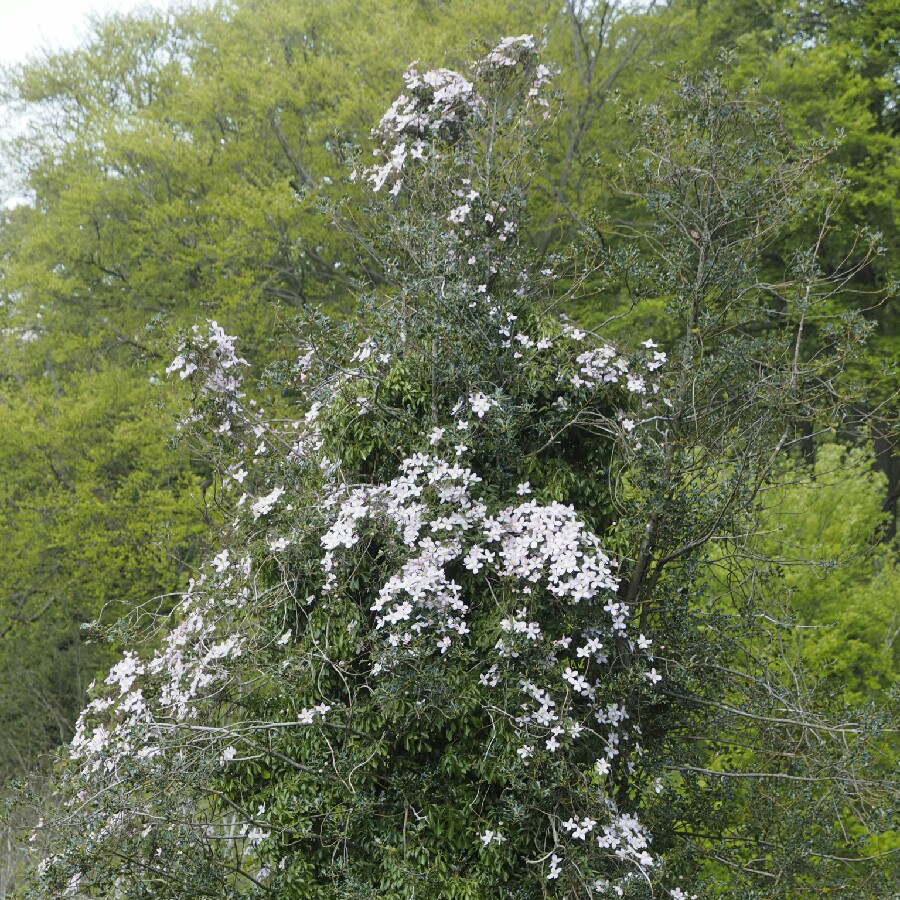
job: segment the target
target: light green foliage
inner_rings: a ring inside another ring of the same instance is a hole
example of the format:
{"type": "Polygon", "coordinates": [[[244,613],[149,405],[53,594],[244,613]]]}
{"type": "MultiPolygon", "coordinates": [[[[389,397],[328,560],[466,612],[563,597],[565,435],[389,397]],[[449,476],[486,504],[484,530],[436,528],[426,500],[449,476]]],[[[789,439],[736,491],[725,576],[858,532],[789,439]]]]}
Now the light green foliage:
{"type": "Polygon", "coordinates": [[[49,303],[54,316],[77,309],[83,317],[65,325],[80,330],[89,321],[96,335],[105,326],[131,333],[155,313],[167,312],[183,324],[196,309],[214,309],[255,342],[264,342],[276,301],[290,307],[323,301],[332,309],[345,306],[349,281],[356,272],[345,240],[314,213],[318,198],[335,193],[330,182],[346,178],[343,153],[366,137],[406,61],[420,56],[422,65],[453,64],[453,50],[475,40],[547,27],[550,59],[563,67],[559,83],[568,100],[545,147],[545,160],[532,192],[542,212],[533,238],[545,249],[559,237],[553,226],[584,213],[596,196],[591,177],[593,153],[613,147],[610,132],[620,118],[610,103],[611,92],[622,85],[633,94],[665,27],[653,16],[625,15],[610,3],[597,9],[576,3],[561,11],[549,4],[479,3],[463,0],[438,5],[407,2],[388,7],[378,2],[290,3],[268,0],[165,15],[120,18],[100,25],[85,47],[29,66],[13,79],[8,92],[34,117],[30,134],[7,149],[12,167],[28,172],[27,187],[36,194],[36,207],[16,210],[17,225],[4,230],[8,264],[3,283],[25,303],[49,303]]]}
{"type": "Polygon", "coordinates": [[[785,483],[766,492],[763,502],[769,517],[765,527],[774,532],[760,543],[773,558],[786,561],[776,585],[783,591],[784,610],[804,627],[799,636],[802,650],[814,671],[823,673],[829,687],[855,703],[877,696],[895,684],[900,670],[900,577],[895,546],[878,542],[887,520],[882,508],[886,478],[874,469],[871,451],[824,444],[816,450],[815,465],[807,478],[802,466],[789,469],[783,477],[785,483]]]}
{"type": "Polygon", "coordinates": [[[339,306],[346,293],[347,277],[335,266],[347,263],[346,244],[314,214],[316,198],[333,180],[346,175],[341,154],[345,142],[363,139],[412,48],[433,56],[438,36],[443,46],[463,45],[483,29],[489,34],[519,14],[498,2],[472,17],[472,4],[459,2],[435,18],[422,4],[330,3],[249,2],[178,13],[116,18],[100,23],[85,47],[25,68],[13,85],[13,96],[35,115],[34,132],[16,145],[20,170],[27,168],[37,207],[16,212],[27,223],[12,234],[14,258],[4,282],[30,303],[53,301],[53,314],[79,309],[86,321],[130,331],[156,312],[169,312],[182,323],[198,309],[213,309],[241,325],[243,332],[262,341],[271,321],[274,299],[290,307],[323,300],[339,306]]]}
{"type": "Polygon", "coordinates": [[[41,755],[68,738],[87,686],[109,662],[117,647],[85,646],[81,626],[100,615],[110,624],[131,610],[179,589],[201,546],[201,482],[185,461],[166,450],[165,431],[153,412],[145,409],[146,377],[105,367],[100,371],[60,382],[52,372],[24,389],[8,382],[0,396],[4,427],[0,447],[0,536],[6,561],[0,572],[0,684],[0,717],[3,721],[0,766],[4,775],[25,775],[41,755]]]}

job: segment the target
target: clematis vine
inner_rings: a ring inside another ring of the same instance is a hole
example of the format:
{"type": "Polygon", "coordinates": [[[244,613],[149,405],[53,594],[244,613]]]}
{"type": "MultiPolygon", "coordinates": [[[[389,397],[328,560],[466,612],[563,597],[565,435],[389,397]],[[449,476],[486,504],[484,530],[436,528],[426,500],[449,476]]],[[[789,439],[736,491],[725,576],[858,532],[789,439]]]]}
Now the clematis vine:
{"type": "MultiPolygon", "coordinates": [[[[442,347],[466,364],[437,366],[434,339],[419,332],[437,322],[410,303],[399,320],[391,310],[328,371],[324,358],[304,344],[288,367],[301,408],[275,417],[242,390],[236,341],[213,322],[190,330],[168,371],[195,386],[198,399],[181,426],[231,435],[230,456],[220,468],[228,533],[142,648],[127,651],[93,692],[69,750],[64,817],[89,834],[89,847],[67,845],[45,859],[41,878],[50,891],[116,896],[160,867],[157,854],[173,828],[172,869],[204,880],[208,891],[239,890],[258,896],[304,896],[326,876],[341,885],[382,884],[353,847],[421,848],[423,860],[447,851],[479,891],[515,880],[527,896],[617,896],[634,884],[657,886],[665,876],[639,814],[659,795],[658,769],[643,747],[644,706],[657,698],[667,670],[622,592],[612,526],[596,513],[604,488],[591,471],[569,498],[561,495],[552,478],[571,464],[565,442],[571,435],[610,462],[617,440],[636,452],[664,407],[665,354],[653,343],[623,352],[535,305],[553,271],[536,274],[519,257],[516,200],[465,174],[471,161],[449,159],[475,146],[457,138],[481,127],[492,84],[505,90],[518,78],[523,109],[543,113],[550,70],[537,61],[537,40],[528,35],[504,39],[466,77],[446,69],[406,72],[403,91],[376,128],[381,162],[366,174],[372,191],[398,192],[444,160],[454,182],[427,224],[444,253],[436,298],[449,322],[442,347]],[[440,835],[441,809],[460,817],[460,825],[440,835]],[[427,390],[409,381],[427,372],[427,390]]],[[[424,878],[405,861],[391,878],[424,878]]]]}

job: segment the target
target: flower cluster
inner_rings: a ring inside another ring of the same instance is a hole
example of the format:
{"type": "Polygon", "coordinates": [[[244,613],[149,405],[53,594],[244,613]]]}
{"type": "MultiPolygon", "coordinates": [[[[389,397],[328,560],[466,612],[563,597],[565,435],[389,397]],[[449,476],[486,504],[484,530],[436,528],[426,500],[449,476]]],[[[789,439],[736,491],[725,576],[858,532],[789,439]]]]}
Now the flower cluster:
{"type": "Polygon", "coordinates": [[[222,327],[215,320],[209,320],[207,334],[202,334],[198,325],[192,326],[191,335],[178,346],[178,354],[166,370],[166,374],[178,373],[182,379],[186,379],[202,367],[203,379],[201,391],[237,398],[241,396],[240,389],[241,378],[237,367],[248,365],[247,361],[236,354],[235,337],[227,335],[222,327]]]}
{"type": "MultiPolygon", "coordinates": [[[[383,162],[365,171],[366,178],[376,192],[390,183],[390,193],[397,195],[402,188],[404,168],[411,163],[425,160],[433,155],[435,142],[451,142],[457,139],[470,121],[477,118],[484,110],[485,102],[473,82],[454,70],[439,68],[421,73],[412,66],[403,75],[404,91],[394,102],[382,118],[374,133],[382,147],[374,152],[383,162]]],[[[544,64],[535,64],[536,42],[533,35],[503,38],[490,53],[475,66],[476,75],[483,80],[495,73],[517,69],[529,75],[527,99],[544,107],[546,116],[549,103],[542,95],[551,78],[551,70],[544,64]]],[[[458,207],[454,221],[464,221],[466,207],[458,207]]]]}
{"type": "Polygon", "coordinates": [[[493,67],[513,67],[532,57],[536,49],[536,40],[533,34],[524,34],[519,36],[510,36],[502,38],[487,56],[483,63],[493,67]]]}
{"type": "Polygon", "coordinates": [[[458,135],[466,120],[479,112],[483,104],[472,83],[456,72],[444,68],[428,71],[421,75],[412,66],[404,75],[405,92],[398,97],[383,117],[375,133],[381,139],[384,162],[368,171],[367,178],[376,192],[389,181],[393,182],[392,193],[398,193],[402,185],[402,174],[407,161],[424,160],[429,151],[429,142],[436,138],[451,140],[458,135]]]}
{"type": "Polygon", "coordinates": [[[527,102],[536,102],[543,107],[545,119],[549,114],[549,102],[542,94],[543,90],[551,81],[552,73],[549,67],[542,63],[535,64],[537,49],[535,36],[531,34],[504,37],[478,65],[480,71],[501,71],[518,67],[529,70],[531,78],[527,93],[527,102]]]}
{"type": "MultiPolygon", "coordinates": [[[[111,670],[104,683],[111,688],[93,699],[83,711],[78,721],[70,751],[73,758],[81,761],[85,772],[104,771],[111,774],[127,759],[149,760],[161,753],[166,736],[181,723],[189,722],[198,716],[198,705],[214,686],[229,676],[230,663],[242,654],[245,642],[240,635],[220,629],[215,608],[222,599],[203,590],[206,576],[193,583],[179,605],[180,623],[167,634],[163,646],[147,661],[130,652],[111,670]]],[[[242,587],[225,601],[232,605],[247,601],[250,592],[242,587]]],[[[231,567],[227,555],[220,554],[212,564],[221,572],[231,567]]],[[[250,560],[244,560],[234,567],[245,572],[250,560]]],[[[218,583],[227,586],[231,579],[227,576],[218,583]]]]}
{"type": "MultiPolygon", "coordinates": [[[[580,368],[578,373],[572,375],[571,382],[576,387],[594,386],[609,383],[618,383],[624,381],[629,392],[637,394],[648,394],[648,385],[644,376],[638,372],[632,371],[628,360],[619,355],[616,349],[607,343],[600,347],[586,351],[578,356],[576,360],[580,368]]],[[[651,358],[644,362],[644,366],[648,372],[654,372],[666,363],[666,353],[655,351],[651,358]]],[[[652,384],[649,389],[654,393],[659,392],[659,384],[652,384]]],[[[643,346],[652,347],[657,346],[651,341],[646,341],[643,346]]]]}
{"type": "MultiPolygon", "coordinates": [[[[429,653],[444,656],[459,642],[463,648],[473,626],[471,604],[483,605],[485,597],[516,597],[528,604],[499,618],[495,662],[480,674],[479,685],[498,696],[491,704],[500,709],[502,695],[513,687],[523,700],[509,721],[519,737],[515,754],[525,766],[540,752],[554,755],[587,738],[604,748],[595,771],[607,776],[629,743],[628,758],[641,757],[638,726],[622,731],[628,716],[624,703],[608,700],[608,662],[623,642],[637,654],[638,668],[653,657],[639,653],[651,644],[643,634],[635,640],[627,638],[629,610],[616,596],[615,564],[569,505],[528,499],[491,512],[479,491],[483,480],[470,469],[421,452],[403,462],[401,475],[385,485],[360,486],[347,491],[322,539],[328,592],[336,591],[356,565],[373,528],[379,529],[379,545],[396,564],[379,589],[370,607],[381,642],[372,644],[373,676],[385,678],[396,668],[429,653]],[[584,624],[567,633],[559,627],[565,616],[551,610],[585,606],[584,624]],[[610,727],[600,738],[590,722],[610,727]],[[537,617],[529,616],[529,607],[542,611],[537,617]]],[[[591,836],[597,847],[644,870],[653,865],[648,836],[634,816],[617,812],[608,796],[602,804],[564,822],[562,833],[577,843],[591,836]]],[[[566,862],[563,842],[556,844],[557,865],[546,877],[558,877],[566,862]]],[[[480,836],[485,846],[497,838],[490,828],[480,836]]]]}
{"type": "MultiPolygon", "coordinates": [[[[601,549],[597,538],[585,529],[571,507],[555,502],[545,505],[533,500],[489,513],[484,502],[472,492],[482,479],[466,467],[421,452],[402,463],[402,475],[389,484],[354,488],[338,508],[335,520],[322,539],[328,589],[337,582],[335,550],[354,547],[359,541],[361,524],[370,519],[386,520],[393,525],[410,556],[381,588],[371,610],[378,614],[375,628],[391,630],[391,645],[408,644],[415,634],[433,630],[445,641],[469,632],[465,617],[469,607],[462,599],[462,586],[448,574],[448,568],[459,559],[471,574],[513,581],[529,593],[541,588],[557,599],[576,604],[617,588],[611,561],[601,549]]],[[[626,613],[621,604],[610,601],[611,631],[624,631],[626,613]]]]}

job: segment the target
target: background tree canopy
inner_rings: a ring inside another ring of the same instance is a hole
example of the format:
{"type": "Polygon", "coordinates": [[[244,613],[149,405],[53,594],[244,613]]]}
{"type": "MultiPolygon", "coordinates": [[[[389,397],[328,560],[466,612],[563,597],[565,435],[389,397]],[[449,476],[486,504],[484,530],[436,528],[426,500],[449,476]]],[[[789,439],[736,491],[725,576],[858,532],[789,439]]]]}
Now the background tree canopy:
{"type": "MultiPolygon", "coordinates": [[[[515,243],[531,271],[550,270],[539,307],[564,309],[571,324],[627,346],[650,334],[675,360],[672,391],[692,390],[714,410],[702,427],[676,411],[657,464],[628,471],[610,497],[590,483],[617,470],[602,442],[574,439],[570,456],[513,463],[554,415],[520,385],[521,421],[509,420],[474,464],[515,475],[545,487],[545,498],[573,504],[590,528],[621,543],[611,549],[629,565],[623,600],[679,633],[689,633],[698,610],[680,605],[688,585],[726,617],[752,601],[785,626],[782,658],[808,670],[807,714],[848,703],[879,706],[869,726],[882,753],[889,697],[896,699],[900,627],[896,523],[900,468],[895,450],[897,315],[891,292],[900,257],[897,211],[900,10],[892,2],[634,4],[497,0],[235,1],[98,21],[84,46],[6,72],[2,97],[28,118],[24,134],[3,142],[2,164],[30,201],[0,214],[0,410],[0,530],[7,561],[0,574],[0,778],[29,778],[36,791],[50,751],[70,740],[87,690],[131,644],[131,625],[174,610],[179,594],[233,529],[235,446],[226,432],[175,430],[171,409],[191,402],[191,379],[165,380],[174,333],[212,318],[240,337],[240,352],[254,368],[243,389],[271,420],[304,418],[310,400],[293,367],[299,343],[333,360],[368,334],[386,300],[421,312],[424,351],[387,377],[385,400],[413,419],[368,430],[353,415],[335,424],[336,453],[356,478],[390,481],[398,447],[431,415],[435,378],[418,383],[433,343],[448,352],[465,328],[409,280],[443,260],[417,257],[415,240],[442,247],[428,216],[447,216],[440,190],[420,199],[419,219],[394,220],[391,203],[373,206],[365,180],[347,177],[371,164],[371,130],[396,96],[406,66],[462,70],[505,35],[538,34],[556,93],[528,160],[512,144],[495,150],[519,215],[515,243]],[[718,90],[770,110],[731,135],[733,159],[721,160],[700,109],[671,103],[674,88],[719,64],[718,90]],[[839,360],[848,381],[846,397],[793,396],[790,359],[830,386],[826,367],[839,360]],[[743,464],[779,420],[779,391],[792,398],[794,418],[774,465],[743,464]],[[777,166],[798,190],[782,205],[759,194],[777,166]],[[724,207],[693,206],[704,165],[724,207]],[[816,316],[798,311],[795,284],[815,285],[816,316]],[[706,542],[724,528],[732,536],[753,525],[723,556],[706,542]],[[699,256],[713,261],[709,283],[690,280],[699,256]],[[737,253],[739,230],[772,236],[737,253]],[[788,382],[753,380],[787,361],[788,382]],[[776,336],[803,321],[800,338],[786,350],[776,336]],[[81,624],[97,620],[94,642],[81,624]]],[[[752,812],[766,807],[765,827],[804,830],[822,797],[737,788],[694,769],[766,766],[762,734],[751,749],[683,759],[664,742],[688,725],[661,717],[660,752],[681,771],[685,800],[669,810],[682,823],[705,818],[714,835],[695,834],[693,850],[718,861],[720,891],[739,890],[723,873],[754,865],[735,847],[760,847],[752,812]]],[[[871,838],[860,812],[842,849],[825,828],[808,871],[799,846],[782,859],[788,892],[849,885],[847,896],[885,896],[897,837],[871,838]]],[[[728,644],[724,636],[703,665],[741,668],[751,650],[728,644]]],[[[472,385],[506,381],[474,376],[480,345],[467,333],[458,363],[472,385]]],[[[0,898],[13,890],[22,855],[9,844],[0,874],[0,898]]],[[[818,778],[827,765],[814,754],[785,780],[818,778]]],[[[738,693],[745,712],[767,715],[765,697],[738,693]]],[[[684,691],[710,701],[688,665],[684,691]]],[[[250,772],[234,789],[251,796],[262,772],[250,772]]],[[[495,896],[497,889],[473,882],[469,896],[495,896]]]]}

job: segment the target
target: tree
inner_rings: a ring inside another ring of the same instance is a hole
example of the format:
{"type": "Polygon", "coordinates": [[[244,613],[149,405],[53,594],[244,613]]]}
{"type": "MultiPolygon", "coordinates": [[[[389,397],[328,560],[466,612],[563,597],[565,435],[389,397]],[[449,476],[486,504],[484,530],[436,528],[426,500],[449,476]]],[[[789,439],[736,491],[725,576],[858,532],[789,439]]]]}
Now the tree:
{"type": "Polygon", "coordinates": [[[77,381],[63,393],[50,382],[33,384],[24,398],[6,390],[0,396],[7,431],[0,456],[0,534],[6,557],[0,584],[5,601],[0,616],[0,718],[4,726],[0,743],[0,773],[25,777],[41,755],[69,740],[89,682],[115,659],[110,650],[84,645],[81,628],[109,604],[106,614],[109,623],[151,598],[183,589],[186,569],[199,554],[201,517],[190,498],[201,493],[199,480],[187,464],[166,451],[163,428],[152,429],[143,402],[145,380],[107,371],[77,381]]]}
{"type": "Polygon", "coordinates": [[[337,218],[387,265],[365,297],[355,336],[305,330],[294,359],[271,377],[301,395],[301,413],[285,421],[244,396],[236,341],[214,322],[186,332],[171,370],[189,390],[184,427],[228,459],[222,491],[234,497],[228,538],[187,593],[161,636],[124,655],[84,710],[59,786],[63,797],[34,896],[544,897],[549,896],[798,896],[809,890],[880,897],[888,875],[861,850],[898,798],[882,772],[884,723],[835,724],[782,649],[790,627],[772,618],[755,586],[759,489],[782,480],[782,461],[802,435],[844,415],[842,370],[860,335],[850,319],[830,332],[828,348],[807,354],[803,339],[835,287],[807,252],[779,285],[758,278],[759,255],[822,193],[807,186],[817,153],[797,153],[764,103],[727,93],[714,79],[683,83],[669,107],[639,108],[640,148],[625,161],[626,188],[654,211],[656,230],[632,238],[647,253],[600,253],[585,271],[583,247],[549,265],[522,246],[533,146],[545,126],[547,69],[528,35],[504,39],[465,76],[448,69],[406,73],[404,91],[380,122],[380,160],[356,174],[376,192],[365,217],[353,205],[337,218]],[[635,298],[665,296],[673,332],[665,352],[649,339],[620,351],[548,310],[573,295],[597,267],[628,274],[635,298]]]}
{"type": "MultiPolygon", "coordinates": [[[[664,745],[671,769],[682,772],[682,805],[663,832],[683,836],[691,854],[708,854],[715,863],[709,870],[739,896],[752,882],[764,896],[796,896],[805,891],[887,892],[883,884],[854,885],[853,860],[884,849],[861,838],[854,853],[831,828],[855,809],[865,822],[840,825],[847,834],[877,830],[897,797],[876,799],[866,814],[862,794],[886,784],[888,734],[861,719],[846,728],[827,725],[834,699],[817,680],[803,681],[790,655],[773,659],[772,648],[792,642],[790,619],[779,616],[785,586],[758,544],[767,517],[759,509],[760,498],[810,433],[824,441],[831,430],[852,427],[858,402],[846,381],[868,327],[849,310],[835,316],[831,305],[878,248],[860,239],[847,270],[821,269],[817,256],[831,229],[841,186],[811,178],[825,145],[796,146],[771,107],[750,93],[730,94],[716,77],[709,76],[683,86],[673,110],[660,104],[638,106],[633,120],[640,139],[623,160],[621,182],[655,218],[653,228],[633,245],[612,251],[611,262],[635,303],[662,298],[673,332],[671,415],[664,418],[654,453],[647,453],[624,517],[636,549],[626,598],[640,604],[640,618],[668,636],[686,626],[685,644],[668,665],[669,702],[706,707],[697,718],[678,709],[664,745]],[[776,279],[771,276],[769,249],[791,243],[797,248],[776,279]],[[820,228],[807,248],[797,244],[817,209],[820,228]],[[797,741],[813,741],[819,752],[796,752],[797,741]],[[853,767],[862,762],[873,767],[863,776],[853,767]],[[813,818],[823,808],[830,810],[824,823],[813,818]]],[[[605,225],[605,232],[629,239],[629,231],[605,225]]]]}
{"type": "MultiPolygon", "coordinates": [[[[898,355],[896,302],[890,286],[897,282],[898,235],[895,185],[900,148],[896,111],[898,107],[898,73],[895,65],[900,24],[895,4],[849,0],[813,4],[800,0],[787,4],[705,2],[696,4],[692,30],[683,33],[673,49],[674,58],[686,60],[689,67],[703,67],[722,53],[732,54],[736,83],[757,79],[764,94],[781,102],[788,127],[798,140],[820,137],[836,142],[829,161],[844,182],[841,205],[834,211],[835,227],[820,249],[823,268],[838,268],[859,249],[854,238],[861,227],[881,235],[880,252],[859,269],[853,281],[835,299],[835,313],[847,308],[860,309],[877,327],[858,363],[870,385],[871,407],[887,402],[882,423],[872,422],[878,465],[889,478],[883,504],[892,517],[887,536],[896,532],[897,500],[900,495],[900,461],[895,444],[898,380],[894,361],[898,355]]],[[[792,242],[769,249],[775,266],[791,257],[792,242]]]]}
{"type": "MultiPolygon", "coordinates": [[[[244,354],[261,367],[284,352],[275,345],[279,322],[319,303],[338,316],[352,309],[351,287],[360,273],[378,274],[380,261],[355,258],[347,233],[327,227],[317,207],[336,194],[346,148],[366,135],[403,60],[419,52],[442,64],[449,51],[481,35],[532,30],[546,17],[549,40],[564,59],[571,33],[579,35],[576,97],[580,113],[566,117],[566,145],[547,153],[568,205],[582,206],[586,144],[602,126],[579,121],[600,111],[617,79],[632,69],[648,45],[632,17],[612,5],[549,10],[551,5],[463,0],[439,4],[249,2],[97,20],[84,46],[29,63],[6,76],[2,98],[23,113],[29,127],[21,139],[4,141],[4,162],[32,202],[3,213],[0,223],[0,312],[4,328],[0,400],[9,424],[0,437],[4,546],[12,559],[0,581],[0,718],[8,751],[0,757],[0,780],[37,764],[40,754],[71,734],[84,685],[107,666],[108,655],[83,641],[79,625],[106,611],[106,625],[133,602],[183,586],[215,521],[214,464],[167,452],[157,406],[160,325],[174,328],[211,314],[241,334],[244,354]],[[147,572],[134,547],[147,540],[165,546],[179,564],[147,572]],[[127,483],[131,499],[119,502],[127,483]]],[[[558,189],[542,207],[536,241],[556,233],[558,189]]]]}

